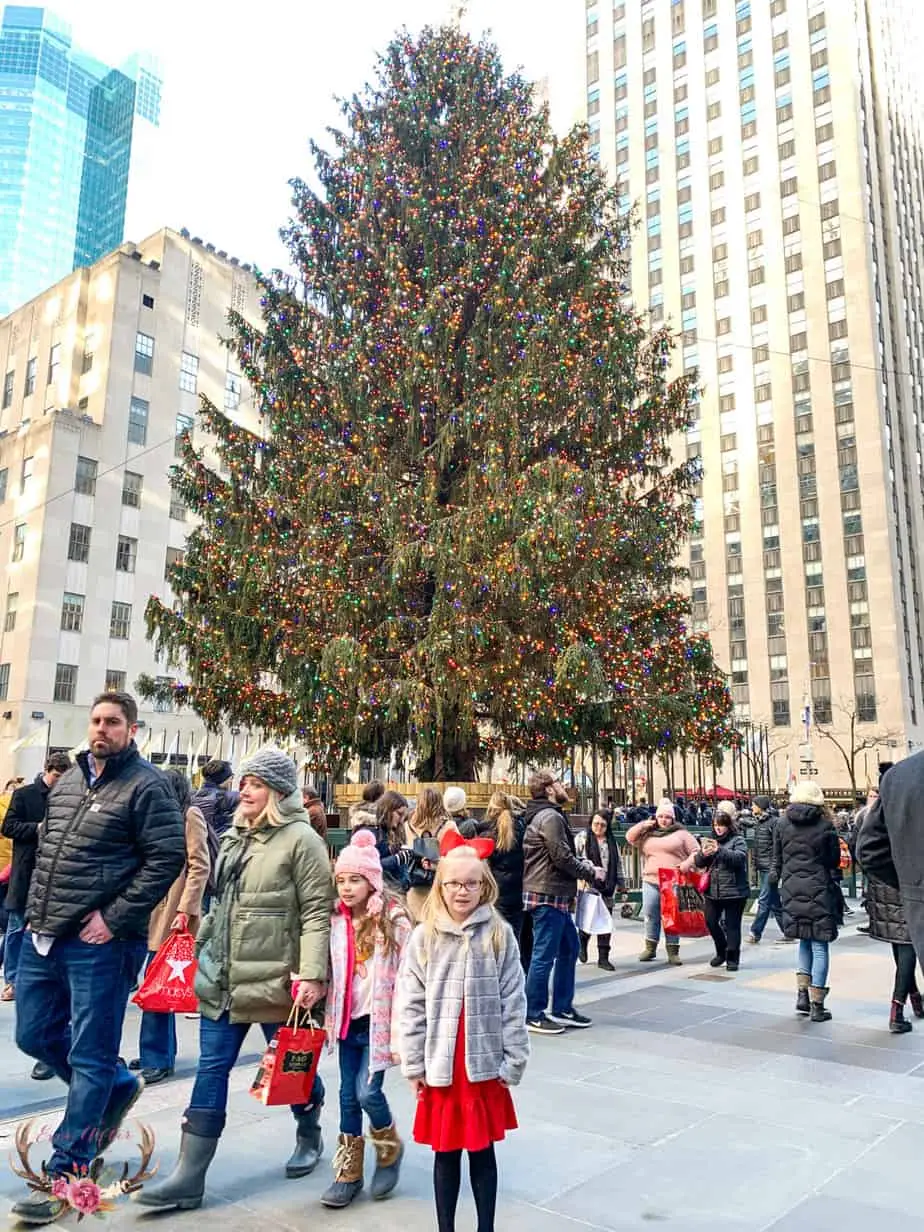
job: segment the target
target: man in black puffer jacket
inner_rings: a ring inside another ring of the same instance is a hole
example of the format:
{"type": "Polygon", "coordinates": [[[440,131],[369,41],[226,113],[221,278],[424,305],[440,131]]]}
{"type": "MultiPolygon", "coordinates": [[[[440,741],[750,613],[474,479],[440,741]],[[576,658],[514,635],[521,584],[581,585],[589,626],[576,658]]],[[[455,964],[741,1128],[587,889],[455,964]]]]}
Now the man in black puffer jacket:
{"type": "MultiPolygon", "coordinates": [[[[50,792],[25,913],[28,930],[18,965],[16,1041],[21,1050],[52,1067],[69,1088],[64,1117],[54,1134],[47,1170],[51,1176],[82,1175],[95,1157],[107,1150],[144,1085],[118,1058],[127,998],[144,959],[149,916],[185,866],[184,819],[163,774],[140,757],[133,739],[137,726],[137,706],[130,694],[107,692],[96,699],[91,712],[87,752],[50,792]]],[[[62,1213],[65,1203],[48,1192],[34,1191],[14,1205],[12,1214],[29,1223],[51,1223],[62,1213]]]]}
{"type": "Polygon", "coordinates": [[[769,875],[772,862],[774,835],[780,816],[768,796],[755,796],[752,803],[754,842],[756,864],[759,876],[759,893],[755,917],[747,937],[750,944],[759,944],[771,912],[782,935],[783,929],[782,906],[778,887],[770,884],[769,875]]]}

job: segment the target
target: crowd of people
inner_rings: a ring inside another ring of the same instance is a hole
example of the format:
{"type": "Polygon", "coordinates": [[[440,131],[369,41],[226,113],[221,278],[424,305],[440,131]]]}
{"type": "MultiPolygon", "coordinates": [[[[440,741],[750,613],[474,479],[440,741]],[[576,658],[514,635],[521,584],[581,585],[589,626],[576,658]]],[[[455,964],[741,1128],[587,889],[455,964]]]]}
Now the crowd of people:
{"type": "MultiPolygon", "coordinates": [[[[480,1232],[493,1232],[497,1192],[496,1143],[518,1124],[511,1092],[528,1064],[530,1034],[554,1036],[593,1025],[575,1004],[576,970],[596,946],[598,967],[610,973],[614,913],[635,914],[611,809],[598,808],[578,834],[568,815],[569,792],[550,772],[531,774],[526,802],[496,790],[482,818],[471,816],[464,788],[419,788],[414,801],[380,783],[368,784],[348,817],[350,837],[331,868],[324,806],[316,792],[299,786],[294,761],[278,749],[264,748],[241,766],[237,792],[229,762],[210,761],[195,793],[184,773],[152,767],[135,748],[137,708],[129,694],[105,692],[92,706],[87,750],[76,761],[53,754],[34,783],[15,788],[1,828],[8,840],[4,1000],[16,1002],[16,1043],[40,1068],[68,1084],[67,1101],[43,1178],[12,1210],[32,1225],[53,1222],[66,1204],[61,1178],[85,1175],[110,1145],[146,1086],[171,1077],[178,1047],[173,1014],[143,1012],[136,1059],[122,1060],[125,1006],[147,963],[175,933],[196,936],[199,1055],[174,1169],[134,1195],[148,1209],[197,1209],[226,1124],[230,1076],[251,1026],[258,1025],[268,1045],[292,1016],[319,1014],[339,1064],[339,1121],[332,1180],[319,1200],[331,1209],[347,1207],[365,1186],[365,1120],[376,1160],[369,1193],[383,1199],[397,1186],[405,1147],[383,1086],[387,1070],[398,1064],[417,1096],[412,1138],[433,1149],[433,1182],[438,1232],[453,1232],[465,1153],[480,1232]]],[[[667,797],[631,824],[623,837],[640,866],[644,940],[639,962],[654,961],[662,935],[663,870],[690,876],[715,951],[710,964],[735,973],[741,963],[743,915],[752,893],[745,825],[751,826],[758,899],[746,942],[759,945],[771,914],[786,941],[797,943],[795,1011],[813,1022],[828,1021],[830,954],[846,909],[840,884],[847,847],[864,867],[870,936],[891,943],[896,970],[889,1024],[895,1034],[912,1030],[903,1008],[924,1016],[915,974],[924,921],[915,809],[921,758],[914,756],[890,772],[846,838],[816,784],[798,783],[782,813],[758,795],[744,817],[731,800],[713,809],[702,841],[687,828],[689,812],[667,797]]],[[[325,1087],[316,1073],[291,1111],[295,1132],[285,1176],[309,1175],[322,1159],[325,1087]]],[[[668,963],[680,965],[680,937],[664,928],[668,963]]]]}

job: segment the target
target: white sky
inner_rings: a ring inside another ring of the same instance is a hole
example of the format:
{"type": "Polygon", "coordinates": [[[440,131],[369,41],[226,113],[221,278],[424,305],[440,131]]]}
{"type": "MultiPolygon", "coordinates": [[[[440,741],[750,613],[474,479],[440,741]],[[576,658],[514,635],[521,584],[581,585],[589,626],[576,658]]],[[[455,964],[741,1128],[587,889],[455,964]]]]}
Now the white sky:
{"type": "MultiPolygon", "coordinates": [[[[71,23],[75,44],[108,63],[119,64],[134,50],[150,51],[162,61],[164,98],[159,144],[164,156],[163,171],[145,182],[145,214],[131,229],[150,233],[162,226],[186,227],[222,249],[268,268],[284,260],[277,232],[289,215],[288,178],[310,175],[308,138],[324,140],[324,127],[338,120],[333,94],[349,95],[371,77],[376,52],[383,50],[396,28],[440,24],[451,10],[449,0],[353,0],[343,5],[315,0],[249,0],[235,5],[208,0],[160,0],[138,5],[119,0],[47,0],[47,6],[71,23]]],[[[521,66],[531,78],[551,76],[554,119],[572,123],[580,97],[569,88],[580,62],[585,0],[470,0],[465,23],[475,34],[491,28],[508,69],[521,66]]]]}

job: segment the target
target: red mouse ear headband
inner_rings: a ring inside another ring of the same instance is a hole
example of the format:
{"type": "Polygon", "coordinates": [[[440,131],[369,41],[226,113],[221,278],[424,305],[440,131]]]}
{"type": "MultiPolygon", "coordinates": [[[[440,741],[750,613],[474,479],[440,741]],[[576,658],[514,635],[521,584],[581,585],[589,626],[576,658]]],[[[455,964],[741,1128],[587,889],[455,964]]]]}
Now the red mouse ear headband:
{"type": "Polygon", "coordinates": [[[467,848],[481,860],[485,860],[493,854],[495,847],[494,840],[482,838],[466,839],[457,830],[446,830],[440,841],[440,855],[445,857],[451,852],[460,848],[467,848]]]}

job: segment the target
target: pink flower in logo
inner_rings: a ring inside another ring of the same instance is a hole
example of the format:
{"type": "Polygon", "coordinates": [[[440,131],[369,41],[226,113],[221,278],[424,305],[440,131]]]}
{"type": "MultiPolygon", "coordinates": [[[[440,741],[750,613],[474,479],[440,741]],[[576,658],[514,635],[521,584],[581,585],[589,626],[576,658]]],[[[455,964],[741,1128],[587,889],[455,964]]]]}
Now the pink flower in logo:
{"type": "Polygon", "coordinates": [[[83,1179],[70,1182],[67,1188],[67,1199],[72,1208],[82,1215],[94,1214],[99,1208],[101,1201],[101,1194],[99,1186],[93,1181],[83,1179]]]}
{"type": "Polygon", "coordinates": [[[51,1191],[54,1198],[65,1201],[69,1201],[69,1183],[66,1178],[60,1176],[56,1176],[53,1181],[51,1191]]]}

